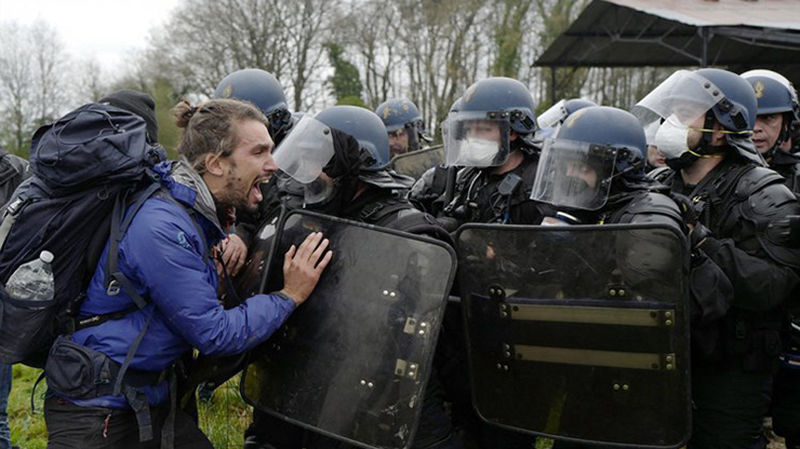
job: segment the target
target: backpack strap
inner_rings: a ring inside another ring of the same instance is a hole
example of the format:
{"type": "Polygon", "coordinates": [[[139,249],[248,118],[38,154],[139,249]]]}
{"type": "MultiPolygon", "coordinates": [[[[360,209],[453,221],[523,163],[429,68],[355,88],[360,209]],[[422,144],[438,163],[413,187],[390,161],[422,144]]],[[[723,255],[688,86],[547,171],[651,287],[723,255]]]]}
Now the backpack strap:
{"type": "Polygon", "coordinates": [[[21,195],[10,204],[9,204],[4,213],[2,218],[2,222],[0,225],[0,251],[2,249],[15,221],[20,211],[29,201],[21,195]]]}
{"type": "Polygon", "coordinates": [[[124,289],[140,310],[148,304],[137,292],[128,278],[118,269],[118,254],[121,241],[135,216],[147,200],[162,187],[157,183],[153,183],[140,193],[131,208],[131,212],[125,218],[125,211],[128,200],[127,195],[120,195],[116,202],[113,210],[110,230],[108,255],[106,269],[106,292],[110,297],[119,294],[120,288],[124,289]]]}

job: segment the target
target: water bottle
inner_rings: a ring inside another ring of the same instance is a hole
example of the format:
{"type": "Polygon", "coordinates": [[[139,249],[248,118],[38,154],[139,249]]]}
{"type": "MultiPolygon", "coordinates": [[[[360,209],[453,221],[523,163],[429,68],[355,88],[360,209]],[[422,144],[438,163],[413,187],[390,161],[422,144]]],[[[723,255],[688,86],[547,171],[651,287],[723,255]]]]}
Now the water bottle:
{"type": "Polygon", "coordinates": [[[42,251],[37,259],[19,266],[10,277],[6,285],[6,290],[9,295],[16,300],[29,301],[51,301],[54,297],[54,278],[51,265],[54,255],[48,251],[42,251]]]}

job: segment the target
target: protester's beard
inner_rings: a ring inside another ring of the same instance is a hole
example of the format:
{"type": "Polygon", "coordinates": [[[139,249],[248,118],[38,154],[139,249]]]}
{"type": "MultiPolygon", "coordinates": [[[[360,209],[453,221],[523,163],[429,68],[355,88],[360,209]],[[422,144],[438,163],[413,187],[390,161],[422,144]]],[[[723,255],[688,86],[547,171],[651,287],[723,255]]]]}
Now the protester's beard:
{"type": "Polygon", "coordinates": [[[226,177],[225,187],[215,195],[218,209],[227,209],[232,208],[238,210],[245,210],[249,212],[256,212],[258,208],[258,204],[252,204],[249,200],[250,191],[252,187],[252,183],[247,183],[233,168],[229,168],[226,177]]]}

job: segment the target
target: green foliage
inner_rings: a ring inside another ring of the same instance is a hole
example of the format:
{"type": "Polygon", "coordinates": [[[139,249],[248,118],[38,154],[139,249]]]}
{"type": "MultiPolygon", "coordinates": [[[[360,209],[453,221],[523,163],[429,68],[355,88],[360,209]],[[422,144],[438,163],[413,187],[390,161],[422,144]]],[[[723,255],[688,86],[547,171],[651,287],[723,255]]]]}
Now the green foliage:
{"type": "Polygon", "coordinates": [[[363,86],[360,80],[358,68],[352,63],[344,58],[344,50],[340,45],[334,42],[328,42],[324,45],[328,53],[328,57],[334,70],[333,75],[329,76],[327,80],[331,87],[331,92],[340,104],[353,104],[351,99],[349,103],[342,103],[343,100],[350,97],[361,99],[363,86]]]}
{"type": "MultiPolygon", "coordinates": [[[[199,402],[199,420],[201,429],[209,438],[213,446],[218,449],[242,448],[244,431],[252,420],[252,409],[246,405],[240,397],[238,388],[239,375],[218,388],[209,402],[199,402]]],[[[15,364],[13,385],[9,400],[8,414],[13,444],[28,449],[45,449],[47,445],[47,435],[43,413],[43,400],[47,382],[42,381],[38,387],[35,399],[35,413],[31,413],[30,402],[31,389],[41,370],[31,368],[15,364]]]]}
{"type": "Polygon", "coordinates": [[[156,116],[158,124],[158,142],[166,149],[170,159],[177,159],[178,155],[176,149],[181,136],[181,132],[175,124],[172,108],[176,105],[179,99],[170,83],[164,79],[157,79],[151,87],[150,93],[154,98],[156,106],[156,116]]]}
{"type": "Polygon", "coordinates": [[[362,107],[368,109],[370,108],[364,103],[361,97],[353,96],[348,96],[338,99],[337,105],[346,105],[362,107]]]}

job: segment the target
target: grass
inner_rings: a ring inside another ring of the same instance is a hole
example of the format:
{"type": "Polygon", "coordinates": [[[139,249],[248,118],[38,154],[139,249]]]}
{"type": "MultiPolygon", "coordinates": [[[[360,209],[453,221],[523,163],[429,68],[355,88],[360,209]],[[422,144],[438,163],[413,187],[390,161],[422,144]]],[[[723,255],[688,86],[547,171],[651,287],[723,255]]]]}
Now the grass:
{"type": "MultiPolygon", "coordinates": [[[[241,448],[243,444],[243,434],[252,419],[252,409],[243,402],[238,391],[239,378],[238,376],[216,390],[210,402],[199,402],[199,416],[200,426],[216,449],[241,448]]],[[[9,421],[13,444],[25,449],[45,449],[47,445],[47,434],[43,414],[43,396],[47,386],[43,380],[38,387],[35,399],[35,413],[31,412],[30,401],[31,389],[41,371],[20,365],[15,365],[13,386],[9,400],[9,421]]]]}

